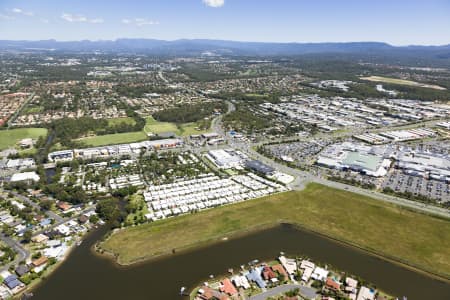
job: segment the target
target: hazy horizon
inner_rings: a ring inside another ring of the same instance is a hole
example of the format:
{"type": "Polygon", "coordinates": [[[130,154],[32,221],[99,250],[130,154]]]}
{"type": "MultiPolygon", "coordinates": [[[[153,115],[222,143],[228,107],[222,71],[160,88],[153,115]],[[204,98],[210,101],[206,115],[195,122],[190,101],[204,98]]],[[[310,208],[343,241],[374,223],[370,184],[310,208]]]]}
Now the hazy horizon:
{"type": "Polygon", "coordinates": [[[149,1],[131,0],[126,2],[117,0],[97,0],[93,1],[81,0],[76,2],[48,0],[33,1],[25,0],[4,0],[0,5],[0,40],[45,40],[52,39],[60,41],[135,39],[152,39],[172,41],[182,39],[203,39],[250,42],[281,43],[337,43],[375,41],[397,46],[416,45],[450,45],[450,37],[447,32],[450,27],[450,2],[442,0],[418,1],[394,1],[382,0],[374,2],[353,0],[339,1],[328,0],[306,1],[286,0],[282,1],[234,0],[157,0],[149,1]]]}
{"type": "Polygon", "coordinates": [[[29,42],[52,41],[59,42],[86,42],[84,41],[93,42],[114,42],[120,40],[153,40],[169,42],[173,42],[185,40],[188,41],[202,40],[209,41],[221,41],[243,43],[253,43],[276,44],[339,44],[362,43],[377,43],[386,44],[395,47],[407,47],[411,46],[434,47],[449,46],[450,43],[442,44],[414,44],[396,45],[383,41],[335,41],[331,42],[327,41],[317,42],[298,42],[294,41],[290,42],[263,41],[232,40],[228,40],[216,38],[207,38],[191,39],[187,38],[169,39],[160,39],[148,37],[120,37],[113,39],[88,39],[66,40],[50,38],[46,39],[0,39],[0,41],[11,41],[18,42],[22,41],[29,42]]]}

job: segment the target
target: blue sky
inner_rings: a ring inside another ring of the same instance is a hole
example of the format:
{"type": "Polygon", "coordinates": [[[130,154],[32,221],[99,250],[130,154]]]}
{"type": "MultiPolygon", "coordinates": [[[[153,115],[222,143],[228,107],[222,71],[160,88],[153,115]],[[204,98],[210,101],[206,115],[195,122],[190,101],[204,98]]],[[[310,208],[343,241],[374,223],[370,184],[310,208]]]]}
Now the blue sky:
{"type": "Polygon", "coordinates": [[[204,38],[249,41],[296,42],[336,42],[359,41],[380,41],[398,45],[421,44],[450,44],[450,0],[262,0],[0,0],[0,39],[27,39],[31,40],[48,39],[64,40],[134,38],[151,38],[171,40],[182,38],[204,38]]]}

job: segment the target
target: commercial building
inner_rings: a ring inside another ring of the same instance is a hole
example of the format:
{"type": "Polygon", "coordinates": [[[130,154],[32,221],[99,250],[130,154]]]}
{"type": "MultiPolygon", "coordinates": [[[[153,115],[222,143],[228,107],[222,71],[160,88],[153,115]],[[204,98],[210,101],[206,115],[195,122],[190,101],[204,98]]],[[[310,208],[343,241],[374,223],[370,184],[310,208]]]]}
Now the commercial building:
{"type": "Polygon", "coordinates": [[[273,175],[276,170],[272,167],[269,166],[265,164],[260,161],[256,160],[250,160],[245,162],[245,167],[257,173],[267,176],[273,175]]]}
{"type": "Polygon", "coordinates": [[[210,150],[206,156],[209,160],[213,162],[218,168],[223,169],[238,168],[242,166],[244,155],[241,153],[231,149],[220,149],[216,150],[210,150]]]}
{"type": "Polygon", "coordinates": [[[447,154],[441,154],[430,152],[422,152],[411,150],[401,149],[396,156],[396,167],[403,170],[407,174],[442,181],[450,182],[450,156],[447,154]]]}
{"type": "Polygon", "coordinates": [[[321,152],[316,162],[318,165],[341,170],[346,170],[348,169],[362,173],[370,176],[379,177],[385,176],[392,163],[390,159],[392,152],[389,147],[375,146],[366,146],[354,143],[344,142],[345,143],[331,145],[321,152]]]}
{"type": "Polygon", "coordinates": [[[75,158],[87,159],[102,158],[124,155],[139,154],[143,149],[150,150],[154,150],[174,148],[179,147],[183,145],[183,139],[160,139],[162,140],[145,141],[137,143],[123,144],[105,146],[88,148],[68,150],[52,152],[48,154],[48,159],[53,162],[62,161],[69,161],[75,158]]]}

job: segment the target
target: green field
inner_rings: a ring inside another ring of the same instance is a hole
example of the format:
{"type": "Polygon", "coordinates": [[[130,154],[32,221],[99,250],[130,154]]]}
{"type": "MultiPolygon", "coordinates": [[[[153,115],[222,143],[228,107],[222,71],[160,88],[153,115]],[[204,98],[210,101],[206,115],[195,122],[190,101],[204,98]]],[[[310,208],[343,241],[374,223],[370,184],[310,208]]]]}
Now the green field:
{"type": "Polygon", "coordinates": [[[125,117],[123,118],[116,118],[108,119],[108,124],[109,126],[113,126],[118,125],[122,123],[134,125],[136,124],[136,122],[133,118],[129,117],[125,117]]]}
{"type": "Polygon", "coordinates": [[[204,133],[210,130],[197,130],[198,124],[196,123],[186,123],[178,125],[174,123],[164,122],[160,122],[156,120],[152,117],[147,117],[146,121],[146,125],[143,130],[147,133],[152,133],[157,134],[167,132],[172,132],[179,136],[188,136],[194,134],[199,134],[204,133]]]}
{"type": "Polygon", "coordinates": [[[176,124],[167,122],[160,122],[156,120],[152,117],[151,116],[146,118],[146,124],[143,130],[147,133],[153,133],[155,134],[167,132],[172,132],[178,135],[179,133],[176,124]]]}
{"type": "Polygon", "coordinates": [[[317,184],[310,184],[304,191],[293,191],[208,210],[195,214],[181,216],[118,231],[100,245],[103,249],[116,254],[120,264],[127,264],[169,253],[173,249],[187,248],[210,241],[218,240],[225,236],[245,230],[266,226],[272,226],[282,221],[298,225],[377,253],[409,264],[434,273],[438,273],[448,278],[450,274],[450,221],[410,211],[366,197],[345,191],[333,189],[317,184]]]}
{"type": "Polygon", "coordinates": [[[18,128],[16,129],[4,130],[0,130],[0,150],[7,149],[5,148],[15,147],[17,143],[21,140],[25,138],[31,138],[36,139],[41,136],[45,136],[47,133],[47,129],[43,128],[18,128]]]}
{"type": "Polygon", "coordinates": [[[86,144],[86,145],[95,147],[96,146],[111,145],[116,144],[129,143],[142,141],[147,139],[147,135],[142,131],[136,132],[120,133],[97,136],[88,137],[79,139],[76,141],[80,141],[86,144]]]}
{"type": "Polygon", "coordinates": [[[446,89],[437,85],[426,84],[413,81],[387,77],[377,76],[370,76],[368,77],[362,77],[359,79],[375,82],[381,82],[395,84],[411,86],[427,88],[435,89],[440,90],[444,90],[446,89]]]}
{"type": "Polygon", "coordinates": [[[199,126],[197,123],[186,123],[181,125],[179,130],[181,136],[187,136],[191,135],[200,134],[208,132],[210,132],[210,129],[202,130],[195,129],[199,126]]]}
{"type": "MultiPolygon", "coordinates": [[[[182,124],[178,126],[174,123],[162,122],[158,122],[152,117],[148,117],[146,120],[146,124],[143,131],[111,134],[98,136],[92,136],[78,139],[75,141],[80,141],[84,143],[88,146],[100,146],[116,144],[136,142],[142,141],[147,139],[147,133],[153,132],[151,133],[157,134],[167,132],[172,132],[179,136],[187,136],[193,134],[199,134],[207,132],[209,130],[196,130],[197,124],[195,123],[190,123],[182,124]]],[[[108,120],[108,122],[112,122],[112,124],[118,124],[122,121],[128,122],[135,121],[131,118],[118,118],[108,120]]],[[[51,149],[55,152],[56,147],[51,149]]]]}

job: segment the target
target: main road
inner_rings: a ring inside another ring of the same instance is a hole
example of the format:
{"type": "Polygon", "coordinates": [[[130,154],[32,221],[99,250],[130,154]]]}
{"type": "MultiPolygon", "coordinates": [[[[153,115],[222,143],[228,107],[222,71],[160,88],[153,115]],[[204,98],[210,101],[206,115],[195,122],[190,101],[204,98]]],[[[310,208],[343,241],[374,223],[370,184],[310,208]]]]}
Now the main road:
{"type": "MultiPolygon", "coordinates": [[[[232,147],[240,150],[249,156],[259,160],[281,172],[294,176],[295,180],[289,184],[289,187],[294,190],[303,190],[309,182],[314,182],[334,188],[348,191],[373,198],[379,200],[408,208],[429,214],[431,214],[447,218],[450,218],[450,210],[436,206],[389,195],[383,193],[354,186],[338,182],[332,181],[310,173],[289,167],[260,154],[254,148],[257,144],[246,142],[239,142],[230,137],[223,128],[222,123],[223,114],[212,122],[212,129],[216,132],[223,135],[228,145],[232,147]]],[[[228,101],[229,108],[227,113],[235,110],[234,104],[228,101]]]]}
{"type": "Polygon", "coordinates": [[[301,190],[310,182],[314,182],[334,188],[348,191],[377,199],[382,201],[391,203],[430,214],[436,215],[447,218],[450,218],[450,211],[447,209],[414,201],[408,200],[403,198],[387,195],[383,193],[354,186],[338,182],[332,181],[310,173],[289,167],[262,155],[253,149],[252,144],[244,143],[230,143],[233,147],[238,149],[247,154],[248,156],[253,157],[278,170],[284,173],[294,176],[295,180],[289,185],[291,189],[297,190],[301,190]]]}

